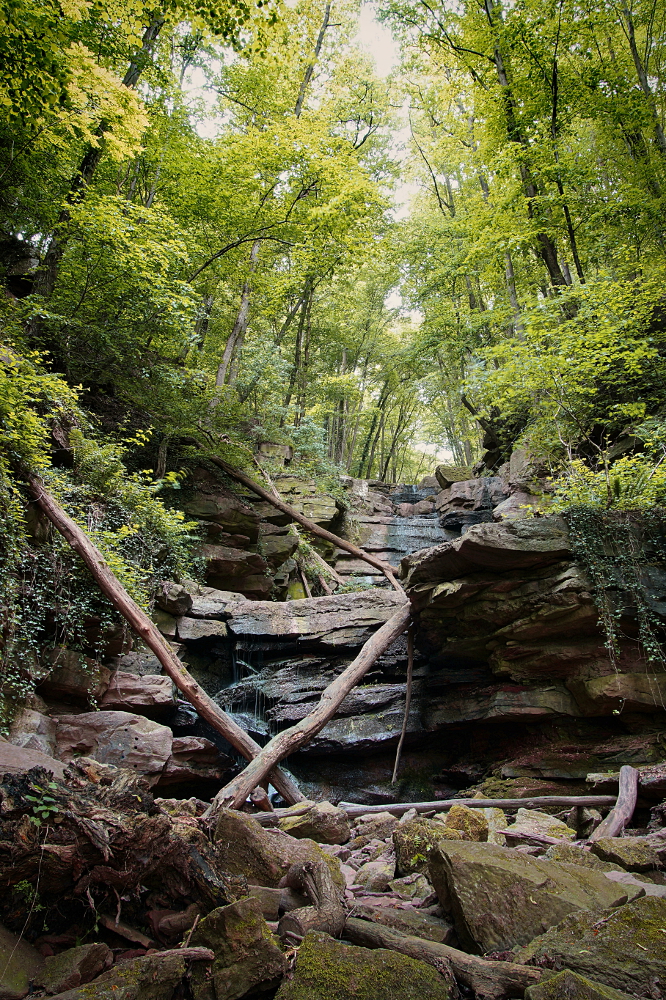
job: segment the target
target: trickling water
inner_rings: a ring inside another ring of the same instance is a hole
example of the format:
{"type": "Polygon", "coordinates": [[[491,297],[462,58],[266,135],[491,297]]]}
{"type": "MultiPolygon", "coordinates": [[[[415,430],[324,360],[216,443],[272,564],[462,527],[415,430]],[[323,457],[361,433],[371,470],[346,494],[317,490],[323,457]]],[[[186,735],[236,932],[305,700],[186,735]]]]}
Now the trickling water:
{"type": "Polygon", "coordinates": [[[391,562],[397,565],[403,557],[413,552],[440,544],[456,537],[458,533],[441,528],[437,514],[431,514],[409,517],[395,517],[387,527],[386,546],[391,555],[391,562]]]}

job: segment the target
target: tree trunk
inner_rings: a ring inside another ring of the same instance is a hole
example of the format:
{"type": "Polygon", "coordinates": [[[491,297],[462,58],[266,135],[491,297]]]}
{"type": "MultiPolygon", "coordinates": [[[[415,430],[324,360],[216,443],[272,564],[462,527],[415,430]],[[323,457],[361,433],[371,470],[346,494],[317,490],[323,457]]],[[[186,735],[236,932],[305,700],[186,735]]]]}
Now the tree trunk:
{"type": "Polygon", "coordinates": [[[309,929],[316,929],[335,937],[339,937],[345,927],[346,911],[341,898],[341,892],[333,881],[330,867],[323,861],[308,861],[294,864],[282,881],[289,888],[307,896],[312,905],[292,910],[283,915],[279,922],[278,933],[284,944],[300,943],[309,929]]]}
{"type": "MultiPolygon", "coordinates": [[[[240,349],[244,340],[249,321],[249,316],[251,292],[251,276],[255,270],[261,241],[257,240],[252,245],[249,261],[250,274],[244,283],[242,291],[240,304],[235,322],[224,349],[223,356],[217,371],[216,380],[216,387],[221,388],[225,383],[234,356],[240,349]]],[[[216,405],[220,397],[216,395],[212,405],[216,405]]]]}
{"type": "Polygon", "coordinates": [[[344,699],[366,674],[376,661],[406,629],[411,619],[411,605],[405,604],[367,641],[351,664],[324,689],[317,707],[311,713],[295,725],[277,734],[235,779],[217,793],[206,814],[206,818],[212,818],[219,809],[225,807],[240,808],[252,790],[280,760],[299,749],[317,735],[333,716],[344,699]]]}
{"type": "Polygon", "coordinates": [[[638,791],[639,772],[635,769],[628,765],[623,765],[620,770],[618,798],[615,806],[604,820],[591,835],[590,840],[594,842],[602,838],[610,838],[620,836],[625,827],[632,817],[636,806],[638,791]]]}
{"type": "MultiPolygon", "coordinates": [[[[227,714],[220,709],[192,677],[151,620],[123,588],[105,561],[100,551],[46,490],[42,480],[31,474],[27,479],[30,490],[39,506],[61,534],[82,559],[100,588],[133,629],[157,656],[165,672],[202,717],[211,725],[243,756],[250,761],[262,749],[227,714]]],[[[276,768],[270,775],[271,782],[287,801],[294,803],[304,799],[293,781],[276,768]]]]}
{"type": "Polygon", "coordinates": [[[486,1000],[498,1000],[505,997],[523,996],[527,988],[539,983],[543,970],[509,962],[488,960],[471,955],[446,945],[407,935],[386,926],[351,917],[345,923],[345,936],[354,943],[368,948],[387,948],[428,963],[444,974],[451,969],[457,978],[479,998],[486,1000]]]}
{"type": "Polygon", "coordinates": [[[404,593],[402,586],[395,577],[392,567],[350,542],[321,527],[266,490],[249,477],[240,472],[217,456],[210,456],[210,460],[229,475],[286,514],[313,534],[335,544],[336,546],[365,561],[382,572],[397,591],[404,593]]]}
{"type": "Polygon", "coordinates": [[[301,114],[303,105],[307,90],[313,74],[316,62],[319,57],[323,43],[325,34],[330,22],[331,3],[327,3],[321,28],[316,43],[312,62],[307,67],[302,81],[300,87],[294,111],[295,116],[299,118],[301,114]]]}
{"type": "MultiPolygon", "coordinates": [[[[66,242],[60,231],[70,219],[69,207],[65,207],[60,212],[56,229],[50,239],[42,266],[37,273],[34,291],[49,299],[54,290],[66,242]]],[[[101,120],[96,133],[99,140],[97,146],[89,146],[76,173],[70,183],[70,188],[66,198],[66,205],[70,206],[83,199],[104,152],[103,138],[109,127],[107,122],[101,120]]],[[[155,42],[165,22],[165,17],[156,14],[144,32],[141,48],[132,60],[121,83],[128,88],[133,88],[138,81],[143,70],[147,64],[155,42]]]]}

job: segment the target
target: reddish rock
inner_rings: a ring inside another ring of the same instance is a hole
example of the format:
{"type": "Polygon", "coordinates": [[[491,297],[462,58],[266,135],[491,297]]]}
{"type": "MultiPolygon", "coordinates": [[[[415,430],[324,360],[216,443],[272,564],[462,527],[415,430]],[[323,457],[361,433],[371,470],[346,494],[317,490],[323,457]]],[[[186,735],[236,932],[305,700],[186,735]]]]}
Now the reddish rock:
{"type": "Polygon", "coordinates": [[[0,737],[0,775],[7,773],[16,774],[24,773],[34,767],[42,767],[57,777],[62,778],[65,769],[62,762],[35,750],[15,746],[0,737]]]}
{"type": "Polygon", "coordinates": [[[139,676],[121,671],[116,671],[112,676],[108,689],[100,701],[100,708],[131,712],[154,718],[167,715],[176,705],[176,698],[171,680],[168,676],[156,675],[147,675],[139,676]]]}
{"type": "Polygon", "coordinates": [[[86,703],[103,695],[109,683],[111,672],[98,662],[75,651],[62,647],[56,647],[45,654],[46,663],[51,665],[50,673],[39,682],[38,691],[43,698],[70,699],[82,703],[86,703]]]}
{"type": "Polygon", "coordinates": [[[77,715],[61,716],[58,721],[57,744],[59,757],[66,762],[80,756],[88,756],[100,762],[134,770],[143,775],[152,783],[156,782],[162,772],[171,753],[173,737],[170,729],[151,720],[125,712],[115,711],[100,711],[77,715]]]}

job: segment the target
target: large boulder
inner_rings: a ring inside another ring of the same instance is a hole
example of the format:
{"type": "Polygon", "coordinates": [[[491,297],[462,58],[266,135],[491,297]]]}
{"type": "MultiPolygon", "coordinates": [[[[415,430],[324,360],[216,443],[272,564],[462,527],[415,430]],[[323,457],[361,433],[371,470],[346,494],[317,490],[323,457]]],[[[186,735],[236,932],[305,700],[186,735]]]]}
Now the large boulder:
{"type": "Polygon", "coordinates": [[[157,782],[171,754],[173,737],[169,728],[146,718],[125,712],[113,711],[99,711],[58,717],[57,741],[58,755],[61,760],[68,762],[76,757],[85,756],[91,757],[99,762],[133,770],[144,776],[152,783],[157,782]]]}
{"type": "Polygon", "coordinates": [[[603,861],[611,863],[628,871],[645,872],[663,867],[666,862],[666,844],[663,840],[655,841],[637,837],[602,838],[593,843],[591,848],[594,854],[603,861]]]}
{"type": "Polygon", "coordinates": [[[556,975],[528,988],[525,992],[525,1000],[630,1000],[630,996],[603,984],[589,979],[569,970],[566,970],[556,975]]]}
{"type": "Polygon", "coordinates": [[[322,851],[320,847],[311,840],[303,839],[299,840],[279,830],[265,828],[249,815],[231,809],[221,809],[218,814],[214,834],[217,855],[223,869],[233,875],[245,875],[250,884],[276,887],[292,865],[304,861],[325,861],[330,868],[335,882],[344,889],[345,883],[337,860],[322,851]]]}
{"type": "Polygon", "coordinates": [[[207,915],[197,926],[191,939],[191,945],[211,949],[215,955],[210,977],[205,969],[195,969],[193,983],[195,996],[199,993],[205,997],[205,991],[201,987],[212,979],[215,1000],[236,1000],[252,992],[261,992],[275,986],[287,967],[286,958],[274,941],[269,928],[262,914],[262,905],[259,899],[248,897],[223,907],[217,908],[207,915]]]}
{"type": "Polygon", "coordinates": [[[13,718],[9,732],[9,742],[16,746],[35,751],[51,756],[55,755],[57,723],[54,719],[34,709],[24,708],[13,718]]]}
{"type": "Polygon", "coordinates": [[[180,985],[186,970],[186,960],[175,950],[136,958],[124,963],[117,965],[97,978],[93,986],[85,985],[58,994],[53,1000],[116,1000],[165,1000],[172,997],[176,987],[180,985]]]}
{"type": "Polygon", "coordinates": [[[215,522],[228,533],[245,535],[254,544],[258,539],[260,517],[254,508],[244,504],[237,499],[218,494],[207,496],[201,495],[187,502],[184,506],[184,510],[190,516],[208,522],[215,522]]]}
{"type": "Polygon", "coordinates": [[[19,774],[24,773],[36,767],[41,767],[56,777],[63,778],[65,767],[62,761],[53,758],[39,751],[17,746],[0,737],[0,776],[6,773],[13,774],[19,774]]]}
{"type": "Polygon", "coordinates": [[[453,977],[444,975],[425,963],[386,949],[373,950],[344,944],[319,931],[309,931],[299,949],[293,978],[284,980],[277,994],[277,1000],[448,1000],[457,994],[453,977]]]}
{"type": "Polygon", "coordinates": [[[462,947],[478,952],[499,951],[525,944],[574,911],[618,906],[637,895],[640,890],[612,883],[601,873],[576,866],[540,860],[497,845],[465,842],[449,843],[441,842],[429,852],[429,873],[442,907],[453,919],[462,947]]]}
{"type": "Polygon", "coordinates": [[[44,959],[27,941],[18,937],[0,924],[0,1000],[20,1000],[27,995],[30,990],[30,984],[40,976],[44,967],[44,959]]]}
{"type": "Polygon", "coordinates": [[[93,943],[70,948],[59,954],[48,957],[44,960],[44,968],[36,980],[36,984],[42,987],[50,994],[61,993],[89,982],[113,964],[113,955],[110,948],[105,943],[93,943]]]}
{"type": "Polygon", "coordinates": [[[68,700],[84,703],[101,697],[107,689],[111,675],[109,669],[96,661],[77,652],[63,647],[56,647],[45,653],[45,660],[50,666],[50,672],[38,683],[37,690],[43,697],[68,700]]]}
{"type": "Polygon", "coordinates": [[[587,909],[572,913],[559,924],[533,940],[516,954],[516,962],[544,965],[559,971],[566,968],[604,984],[635,996],[654,997],[661,984],[666,983],[666,900],[654,897],[642,897],[616,909],[587,909]]]}
{"type": "Polygon", "coordinates": [[[532,835],[571,840],[576,839],[576,831],[561,820],[538,810],[519,808],[513,824],[504,828],[519,840],[532,835]]]}
{"type": "Polygon", "coordinates": [[[207,544],[202,546],[201,554],[206,563],[206,579],[211,587],[222,590],[236,590],[249,597],[260,600],[270,594],[272,582],[268,572],[268,564],[259,553],[221,545],[207,544]]]}
{"type": "Polygon", "coordinates": [[[350,838],[351,832],[348,818],[345,811],[334,806],[328,802],[320,802],[313,805],[306,813],[293,816],[283,816],[279,821],[279,828],[294,837],[299,838],[308,838],[320,843],[332,844],[345,844],[350,838]]]}
{"type": "Polygon", "coordinates": [[[162,718],[169,715],[176,706],[176,697],[172,681],[168,676],[147,674],[140,677],[135,674],[118,670],[111,675],[109,686],[99,703],[101,710],[115,710],[144,715],[153,718],[162,718]]]}
{"type": "Polygon", "coordinates": [[[398,824],[393,834],[393,840],[396,856],[396,869],[398,874],[402,876],[418,872],[427,874],[429,865],[429,850],[443,840],[457,841],[467,839],[462,831],[447,828],[444,823],[420,817],[398,824]]]}
{"type": "Polygon", "coordinates": [[[471,467],[438,465],[435,470],[434,477],[427,477],[429,488],[437,484],[442,490],[446,490],[455,483],[470,481],[474,475],[471,467]]]}

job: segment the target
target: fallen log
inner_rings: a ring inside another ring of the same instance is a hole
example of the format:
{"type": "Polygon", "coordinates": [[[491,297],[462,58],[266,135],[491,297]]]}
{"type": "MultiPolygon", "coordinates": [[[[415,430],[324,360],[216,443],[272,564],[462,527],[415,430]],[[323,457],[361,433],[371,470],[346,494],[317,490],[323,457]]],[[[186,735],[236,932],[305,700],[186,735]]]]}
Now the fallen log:
{"type": "Polygon", "coordinates": [[[355,944],[370,948],[387,948],[425,962],[442,971],[442,967],[450,968],[458,980],[480,997],[492,1000],[508,997],[523,996],[526,989],[541,981],[542,970],[509,962],[485,960],[446,945],[411,936],[379,924],[351,917],[345,923],[344,936],[355,944]]]}
{"type": "Polygon", "coordinates": [[[636,805],[638,794],[639,771],[628,765],[623,765],[620,770],[618,795],[616,804],[609,814],[593,832],[589,838],[590,842],[595,842],[602,838],[611,838],[620,835],[633,815],[636,805]]]}
{"type": "MultiPolygon", "coordinates": [[[[387,812],[400,817],[413,808],[420,813],[433,811],[438,812],[448,811],[453,805],[463,805],[473,808],[500,808],[510,810],[521,808],[536,808],[552,806],[563,808],[568,807],[584,806],[601,808],[614,805],[616,800],[614,796],[591,795],[587,796],[538,796],[530,798],[500,799],[483,799],[461,798],[436,800],[431,802],[405,803],[393,803],[378,805],[365,805],[339,801],[338,808],[344,809],[350,819],[369,814],[387,812]]],[[[271,813],[255,815],[252,817],[263,825],[270,825],[277,822],[282,816],[294,816],[306,814],[312,807],[310,803],[288,809],[278,809],[271,813]]]]}
{"type": "Polygon", "coordinates": [[[333,716],[348,693],[355,687],[376,661],[408,627],[411,616],[410,604],[406,604],[399,609],[365,644],[352,662],[323,692],[319,702],[313,711],[295,725],[277,734],[235,779],[218,792],[204,816],[211,820],[221,807],[239,808],[245,801],[250,793],[278,762],[310,741],[326,724],[333,716]]]}
{"type": "Polygon", "coordinates": [[[345,927],[346,913],[340,893],[333,880],[330,867],[324,862],[305,861],[294,865],[281,881],[280,886],[306,895],[310,902],[310,906],[294,909],[284,914],[279,922],[278,933],[283,943],[291,945],[298,943],[303,939],[308,930],[319,930],[337,938],[345,927]]]}
{"type": "Polygon", "coordinates": [[[241,483],[305,528],[312,534],[332,543],[381,571],[398,592],[405,593],[402,587],[395,577],[393,567],[368,553],[363,549],[325,529],[300,513],[247,476],[216,456],[209,456],[210,460],[231,477],[241,483]]]}
{"type": "Polygon", "coordinates": [[[412,625],[408,632],[407,644],[408,658],[408,662],[406,684],[406,697],[402,728],[401,733],[396,751],[395,761],[392,775],[391,784],[395,784],[399,769],[402,750],[406,736],[410,711],[412,691],[414,658],[414,628],[412,625]]]}
{"type": "MultiPolygon", "coordinates": [[[[32,475],[27,478],[28,486],[36,502],[51,522],[82,559],[101,590],[125,619],[134,631],[157,656],[165,672],[202,717],[211,725],[246,759],[250,760],[261,751],[261,747],[232,720],[209,696],[191,675],[145,612],[136,604],[110,569],[101,552],[49,493],[40,479],[32,475]]],[[[289,803],[295,804],[304,798],[294,781],[278,769],[273,769],[269,776],[271,783],[289,803]]],[[[261,782],[255,781],[253,788],[261,782]]]]}

